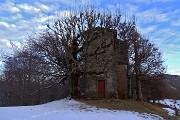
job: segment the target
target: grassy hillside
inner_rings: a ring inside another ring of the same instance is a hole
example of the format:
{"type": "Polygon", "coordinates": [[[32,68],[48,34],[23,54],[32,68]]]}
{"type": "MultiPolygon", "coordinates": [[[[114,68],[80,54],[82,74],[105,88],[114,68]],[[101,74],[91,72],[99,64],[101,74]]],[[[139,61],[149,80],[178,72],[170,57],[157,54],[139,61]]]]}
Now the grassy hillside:
{"type": "Polygon", "coordinates": [[[165,119],[168,120],[176,120],[179,118],[175,117],[169,116],[167,112],[160,107],[156,105],[153,105],[149,103],[145,102],[140,102],[132,100],[126,100],[110,99],[104,99],[100,100],[80,100],[80,101],[85,103],[91,105],[95,106],[99,108],[104,108],[116,110],[124,110],[137,112],[142,113],[149,113],[159,115],[165,119]]]}
{"type": "MultiPolygon", "coordinates": [[[[165,77],[165,81],[175,92],[176,98],[179,99],[180,99],[180,76],[176,75],[172,75],[166,74],[165,77]]],[[[172,95],[172,91],[170,94],[172,95]]]]}
{"type": "Polygon", "coordinates": [[[172,75],[166,74],[165,77],[165,81],[173,87],[179,91],[180,91],[180,76],[176,75],[172,75]]]}

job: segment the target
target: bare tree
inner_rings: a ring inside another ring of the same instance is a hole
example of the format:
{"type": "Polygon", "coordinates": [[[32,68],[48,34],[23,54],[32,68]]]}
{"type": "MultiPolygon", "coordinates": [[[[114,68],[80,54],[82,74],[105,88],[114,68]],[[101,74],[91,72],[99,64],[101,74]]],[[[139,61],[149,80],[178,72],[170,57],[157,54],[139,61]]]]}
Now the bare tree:
{"type": "MultiPolygon", "coordinates": [[[[19,82],[19,86],[26,81],[26,88],[30,86],[33,81],[37,82],[39,86],[35,91],[31,93],[33,95],[41,91],[52,88],[55,86],[61,86],[67,84],[71,86],[71,96],[74,98],[78,97],[80,93],[79,88],[79,77],[90,74],[101,74],[107,71],[107,69],[103,69],[100,71],[86,71],[85,65],[88,57],[95,56],[100,54],[102,55],[106,49],[111,43],[104,45],[100,45],[94,50],[92,55],[87,52],[89,49],[89,44],[96,40],[97,35],[92,34],[92,30],[98,28],[102,28],[108,30],[117,31],[120,41],[126,41],[128,44],[128,65],[127,67],[129,79],[130,84],[135,79],[136,86],[137,100],[143,101],[142,88],[141,84],[144,76],[155,76],[164,72],[164,68],[162,65],[161,54],[157,48],[150,41],[139,34],[136,27],[135,22],[120,22],[121,15],[113,15],[110,13],[103,12],[93,9],[82,9],[79,11],[71,12],[68,16],[58,20],[53,23],[52,25],[48,24],[47,26],[48,30],[41,33],[37,35],[29,37],[27,44],[22,51],[12,58],[7,59],[7,65],[5,69],[8,73],[6,77],[8,81],[14,80],[19,82]],[[18,74],[18,72],[25,72],[23,76],[18,74]],[[18,62],[13,62],[17,58],[18,62]],[[13,74],[16,76],[14,79],[13,74]],[[13,65],[15,63],[18,65],[13,65]],[[15,69],[12,67],[16,67],[15,69]],[[11,72],[15,72],[12,74],[11,72]]],[[[131,93],[131,85],[129,84],[129,93],[131,93]]],[[[107,62],[103,65],[106,67],[107,62]]],[[[12,82],[8,82],[8,84],[12,84],[12,82]]],[[[29,93],[29,92],[24,95],[31,94],[29,93]]]]}
{"type": "Polygon", "coordinates": [[[161,53],[155,45],[146,38],[142,36],[142,35],[138,33],[135,22],[126,22],[126,21],[122,23],[121,24],[118,28],[120,32],[119,31],[119,35],[120,39],[127,41],[129,53],[128,52],[129,58],[129,63],[127,68],[128,72],[129,84],[129,97],[132,97],[132,90],[131,92],[133,80],[135,80],[134,85],[136,90],[137,100],[141,101],[143,100],[142,87],[142,82],[146,80],[143,78],[154,77],[163,74],[165,71],[165,69],[163,65],[163,61],[161,55],[161,53]]]}
{"type": "MultiPolygon", "coordinates": [[[[46,26],[50,29],[47,32],[43,33],[39,36],[36,38],[31,37],[29,40],[30,47],[38,57],[37,59],[42,60],[44,63],[54,67],[52,71],[57,73],[53,73],[50,75],[56,75],[59,79],[57,83],[61,83],[64,81],[68,80],[71,85],[71,93],[72,97],[78,96],[79,92],[79,88],[78,84],[79,78],[85,74],[92,74],[92,73],[88,72],[85,72],[85,68],[84,63],[86,62],[86,58],[91,55],[87,54],[88,44],[93,41],[93,34],[91,34],[91,30],[97,27],[99,27],[107,29],[115,29],[118,25],[120,21],[120,15],[114,16],[110,14],[102,13],[99,11],[94,10],[96,9],[82,9],[81,11],[77,12],[78,13],[73,12],[67,17],[63,19],[60,19],[54,23],[55,24],[51,26],[49,25],[46,26]]],[[[101,49],[105,49],[103,48],[98,48],[98,50],[101,49]]],[[[95,70],[93,74],[96,74],[95,70]]]]}

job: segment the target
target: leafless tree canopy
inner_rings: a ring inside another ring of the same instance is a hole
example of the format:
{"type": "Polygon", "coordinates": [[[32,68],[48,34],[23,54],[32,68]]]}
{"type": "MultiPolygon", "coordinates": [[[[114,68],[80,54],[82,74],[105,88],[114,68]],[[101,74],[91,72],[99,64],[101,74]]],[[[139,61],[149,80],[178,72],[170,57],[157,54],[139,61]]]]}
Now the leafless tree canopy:
{"type": "MultiPolygon", "coordinates": [[[[3,80],[0,81],[5,86],[3,90],[4,96],[0,98],[9,103],[13,104],[35,104],[52,100],[60,98],[71,94],[72,97],[77,97],[80,93],[78,79],[86,74],[92,74],[85,71],[84,63],[86,62],[86,58],[92,55],[87,54],[88,44],[93,41],[92,37],[91,30],[98,27],[106,29],[116,30],[121,41],[127,41],[128,45],[128,65],[127,65],[129,89],[129,96],[132,97],[132,89],[136,89],[137,98],[142,101],[143,97],[141,87],[141,83],[143,82],[143,78],[146,77],[158,76],[164,72],[163,62],[161,56],[161,54],[156,46],[138,32],[134,21],[121,21],[121,14],[114,15],[111,13],[102,12],[98,10],[94,9],[81,9],[80,11],[72,12],[67,16],[54,22],[53,25],[47,24],[47,30],[37,35],[29,37],[28,42],[24,47],[23,50],[19,51],[12,57],[7,58],[5,61],[5,67],[3,80]],[[19,103],[17,101],[21,98],[23,100],[19,103]],[[133,85],[132,83],[136,83],[133,85]]],[[[94,75],[98,73],[93,72],[94,75]]]]}

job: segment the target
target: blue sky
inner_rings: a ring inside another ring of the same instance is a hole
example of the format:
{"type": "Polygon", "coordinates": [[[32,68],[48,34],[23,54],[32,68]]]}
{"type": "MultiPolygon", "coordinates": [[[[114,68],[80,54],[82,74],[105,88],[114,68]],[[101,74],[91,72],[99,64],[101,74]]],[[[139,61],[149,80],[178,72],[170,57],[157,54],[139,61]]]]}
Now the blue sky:
{"type": "Polygon", "coordinates": [[[78,6],[80,3],[85,5],[89,3],[99,6],[103,9],[111,10],[115,8],[120,8],[123,15],[129,16],[136,15],[138,29],[143,35],[149,37],[150,40],[155,43],[160,50],[163,54],[164,63],[167,67],[167,74],[173,74],[180,75],[180,6],[180,0],[0,0],[0,53],[8,54],[11,49],[10,40],[19,47],[21,46],[21,42],[24,42],[28,36],[33,34],[46,28],[45,24],[49,21],[51,22],[55,20],[54,16],[62,17],[66,13],[68,13],[71,6],[78,6]]]}

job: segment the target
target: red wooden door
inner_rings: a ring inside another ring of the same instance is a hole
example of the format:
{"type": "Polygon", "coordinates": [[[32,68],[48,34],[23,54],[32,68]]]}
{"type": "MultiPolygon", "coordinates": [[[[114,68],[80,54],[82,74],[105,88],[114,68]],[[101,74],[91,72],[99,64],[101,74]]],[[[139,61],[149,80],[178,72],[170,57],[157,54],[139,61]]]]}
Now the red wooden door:
{"type": "Polygon", "coordinates": [[[98,80],[98,97],[100,98],[104,98],[105,96],[105,81],[103,80],[98,80]]]}

